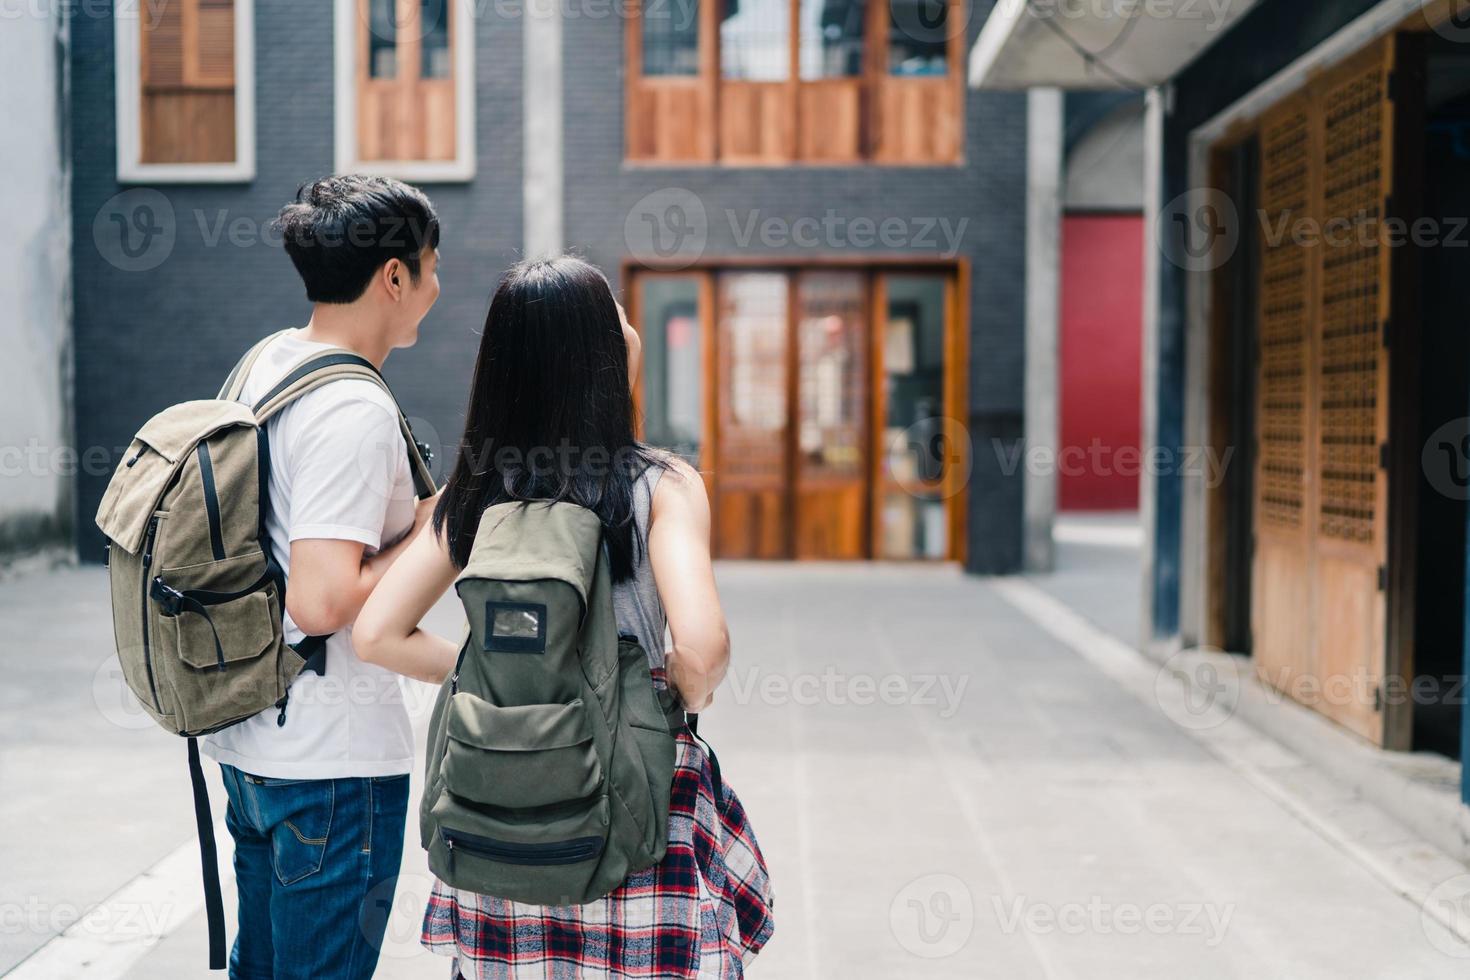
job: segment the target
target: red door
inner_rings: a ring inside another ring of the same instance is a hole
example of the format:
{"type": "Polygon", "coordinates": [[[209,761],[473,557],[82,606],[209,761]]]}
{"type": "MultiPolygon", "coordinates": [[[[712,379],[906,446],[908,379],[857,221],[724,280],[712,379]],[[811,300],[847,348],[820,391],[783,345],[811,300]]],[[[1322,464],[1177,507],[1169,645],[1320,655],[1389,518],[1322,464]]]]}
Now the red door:
{"type": "Polygon", "coordinates": [[[1087,511],[1134,510],[1138,505],[1139,472],[1143,269],[1143,218],[1133,214],[1115,215],[1067,215],[1063,220],[1060,346],[1060,396],[1059,509],[1087,511]]]}

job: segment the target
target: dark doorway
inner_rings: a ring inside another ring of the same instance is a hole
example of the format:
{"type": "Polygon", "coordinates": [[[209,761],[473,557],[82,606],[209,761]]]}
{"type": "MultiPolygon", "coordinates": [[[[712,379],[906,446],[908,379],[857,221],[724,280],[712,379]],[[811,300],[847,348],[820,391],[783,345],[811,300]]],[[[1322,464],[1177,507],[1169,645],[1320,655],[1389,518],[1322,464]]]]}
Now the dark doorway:
{"type": "Polygon", "coordinates": [[[1435,230],[1435,238],[1420,242],[1422,316],[1419,343],[1419,446],[1424,452],[1418,470],[1417,559],[1412,747],[1457,758],[1461,755],[1461,727],[1464,708],[1467,497],[1470,493],[1465,440],[1470,434],[1470,336],[1463,287],[1470,272],[1470,96],[1470,57],[1461,52],[1430,53],[1428,64],[1428,109],[1424,150],[1423,211],[1435,230]]]}

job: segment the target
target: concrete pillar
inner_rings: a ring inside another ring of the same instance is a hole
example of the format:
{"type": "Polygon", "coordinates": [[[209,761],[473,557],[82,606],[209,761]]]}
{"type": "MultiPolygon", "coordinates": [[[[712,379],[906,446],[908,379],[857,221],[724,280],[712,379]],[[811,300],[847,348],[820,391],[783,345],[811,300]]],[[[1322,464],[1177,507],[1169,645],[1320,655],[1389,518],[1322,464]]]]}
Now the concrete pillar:
{"type": "Polygon", "coordinates": [[[527,3],[523,37],[523,86],[522,91],[524,127],[523,173],[524,255],[529,258],[558,254],[564,247],[563,222],[563,114],[562,23],[561,4],[555,0],[531,0],[527,3]]]}
{"type": "MultiPolygon", "coordinates": [[[[1027,460],[1037,459],[1036,450],[1048,450],[1054,456],[1059,444],[1058,360],[1060,303],[1060,253],[1064,104],[1060,89],[1039,88],[1028,91],[1027,222],[1025,277],[1026,308],[1024,442],[1027,460]]],[[[1057,467],[1042,467],[1028,463],[1024,471],[1024,568],[1031,572],[1050,571],[1054,563],[1053,527],[1057,505],[1057,467]]]]}
{"type": "Polygon", "coordinates": [[[6,17],[0,33],[0,116],[10,120],[1,197],[8,232],[0,241],[0,359],[0,558],[63,542],[71,534],[74,475],[62,451],[73,441],[70,411],[71,224],[69,192],[71,166],[64,134],[68,104],[69,71],[66,56],[69,40],[66,5],[41,4],[32,15],[6,17]]]}

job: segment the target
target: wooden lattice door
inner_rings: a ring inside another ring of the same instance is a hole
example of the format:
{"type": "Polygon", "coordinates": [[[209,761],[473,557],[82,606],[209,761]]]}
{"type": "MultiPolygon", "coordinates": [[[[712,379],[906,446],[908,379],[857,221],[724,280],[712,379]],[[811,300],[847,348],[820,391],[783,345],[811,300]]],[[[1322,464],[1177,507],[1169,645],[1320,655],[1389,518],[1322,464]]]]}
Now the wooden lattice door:
{"type": "Polygon", "coordinates": [[[1260,676],[1280,687],[1314,673],[1310,603],[1313,528],[1308,505],[1311,452],[1309,425],[1312,402],[1312,299],[1315,275],[1312,252],[1278,230],[1313,219],[1313,186],[1311,106],[1307,97],[1297,97],[1280,106],[1262,121],[1259,198],[1261,242],[1257,296],[1258,349],[1255,532],[1252,584],[1253,653],[1260,676]]]}
{"type": "Polygon", "coordinates": [[[1390,305],[1390,251],[1384,239],[1384,219],[1392,187],[1392,42],[1384,41],[1334,70],[1263,120],[1261,135],[1261,220],[1256,530],[1253,588],[1253,628],[1257,667],[1264,679],[1369,740],[1382,745],[1385,733],[1383,683],[1386,672],[1387,475],[1383,463],[1388,434],[1388,349],[1384,342],[1390,305]]]}
{"type": "Polygon", "coordinates": [[[1324,234],[1320,277],[1317,409],[1314,431],[1318,480],[1315,515],[1317,538],[1315,572],[1318,667],[1340,690],[1324,689],[1323,712],[1377,744],[1384,734],[1383,681],[1386,671],[1387,472],[1383,463],[1388,437],[1388,349],[1384,341],[1390,312],[1390,250],[1384,239],[1384,224],[1392,183],[1392,104],[1388,96],[1393,48],[1385,42],[1323,81],[1320,97],[1323,230],[1352,228],[1352,235],[1324,234]]]}

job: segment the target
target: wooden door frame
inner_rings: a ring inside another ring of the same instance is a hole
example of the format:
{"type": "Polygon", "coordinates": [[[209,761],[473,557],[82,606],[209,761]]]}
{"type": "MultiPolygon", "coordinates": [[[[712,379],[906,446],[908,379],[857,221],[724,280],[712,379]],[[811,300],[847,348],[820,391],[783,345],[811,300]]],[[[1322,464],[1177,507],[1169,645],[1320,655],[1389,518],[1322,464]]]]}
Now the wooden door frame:
{"type": "MultiPolygon", "coordinates": [[[[714,258],[693,265],[623,258],[619,269],[625,306],[634,329],[643,333],[640,281],[652,277],[696,279],[700,285],[703,421],[700,463],[713,508],[718,506],[719,478],[713,463],[717,449],[718,332],[715,321],[715,275],[721,271],[779,271],[788,275],[788,423],[797,409],[791,395],[799,381],[794,361],[796,280],[803,271],[855,269],[865,273],[869,362],[867,399],[869,409],[865,439],[869,470],[865,554],[870,561],[875,553],[882,458],[882,365],[879,311],[886,307],[885,274],[935,274],[945,276],[945,352],[943,398],[945,418],[966,427],[969,401],[970,261],[962,256],[951,259],[906,255],[881,254],[829,256],[814,258],[779,256],[738,256],[714,258]]],[[[946,561],[964,562],[967,554],[968,500],[964,485],[971,474],[955,467],[946,469],[945,504],[949,540],[946,561]]],[[[633,392],[639,435],[644,431],[642,383],[633,392]]],[[[794,554],[794,515],[787,514],[787,555],[794,554]]],[[[788,482],[787,508],[792,508],[794,482],[788,482]]],[[[788,424],[788,440],[795,438],[795,427],[788,424]]],[[[788,469],[795,463],[788,443],[788,469]]]]}
{"type": "MultiPolygon", "coordinates": [[[[1207,308],[1206,445],[1221,460],[1229,450],[1226,478],[1217,486],[1204,486],[1204,563],[1200,643],[1206,647],[1244,655],[1251,653],[1251,584],[1254,555],[1255,441],[1259,327],[1255,293],[1260,257],[1252,226],[1243,229],[1235,255],[1208,275],[1211,300],[1207,308]],[[1249,387],[1243,394],[1235,385],[1241,377],[1249,378],[1249,387]]],[[[1239,212],[1254,214],[1259,206],[1255,186],[1260,161],[1241,167],[1244,154],[1260,155],[1257,129],[1241,127],[1210,146],[1209,185],[1237,196],[1239,212]]]]}

